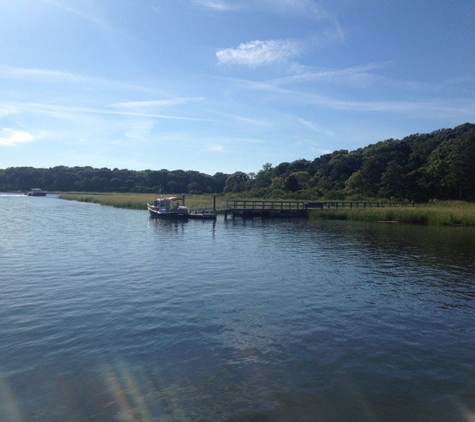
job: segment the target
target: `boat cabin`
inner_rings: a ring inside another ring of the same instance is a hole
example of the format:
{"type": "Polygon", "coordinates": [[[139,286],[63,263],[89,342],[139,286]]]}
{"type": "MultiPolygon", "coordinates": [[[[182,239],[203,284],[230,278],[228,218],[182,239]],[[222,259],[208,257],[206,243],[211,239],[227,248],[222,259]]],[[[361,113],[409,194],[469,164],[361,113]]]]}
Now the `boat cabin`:
{"type": "Polygon", "coordinates": [[[151,208],[161,213],[171,213],[188,214],[189,210],[186,206],[180,204],[180,198],[176,197],[161,197],[155,199],[151,208]]]}

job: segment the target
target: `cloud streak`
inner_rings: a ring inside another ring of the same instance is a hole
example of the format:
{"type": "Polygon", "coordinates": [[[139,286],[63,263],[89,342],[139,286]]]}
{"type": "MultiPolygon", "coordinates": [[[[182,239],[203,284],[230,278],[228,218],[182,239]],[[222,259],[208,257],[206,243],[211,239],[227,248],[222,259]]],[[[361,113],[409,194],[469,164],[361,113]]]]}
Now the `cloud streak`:
{"type": "Polygon", "coordinates": [[[303,125],[308,128],[317,133],[323,133],[329,136],[333,136],[335,135],[333,131],[330,131],[323,128],[318,124],[312,121],[301,118],[297,120],[303,125]]]}
{"type": "Polygon", "coordinates": [[[194,117],[171,115],[161,114],[149,112],[145,112],[125,110],[124,111],[90,107],[70,106],[65,106],[35,103],[18,103],[14,105],[16,113],[25,112],[33,112],[42,113],[57,117],[74,117],[79,113],[85,114],[126,116],[143,117],[171,120],[196,121],[211,121],[210,119],[194,117]]]}
{"type": "Polygon", "coordinates": [[[257,5],[261,8],[270,12],[286,16],[292,15],[316,20],[333,19],[326,9],[314,1],[310,0],[258,0],[257,5]]]}
{"type": "Polygon", "coordinates": [[[229,2],[221,0],[192,0],[191,2],[196,5],[202,7],[218,11],[227,12],[225,11],[239,10],[241,7],[238,5],[234,5],[229,3],[229,2]]]}
{"type": "Polygon", "coordinates": [[[239,88],[239,94],[245,89],[258,93],[259,98],[264,98],[262,93],[266,93],[266,103],[275,102],[293,104],[303,108],[316,106],[324,109],[358,113],[373,112],[402,115],[412,118],[422,118],[427,119],[452,117],[460,121],[466,121],[472,119],[475,112],[475,103],[474,99],[457,98],[452,96],[432,97],[428,96],[424,99],[414,100],[372,100],[345,98],[346,94],[341,92],[340,98],[336,95],[321,95],[312,90],[304,91],[297,89],[285,88],[271,82],[258,82],[239,79],[233,79],[239,88]]]}
{"type": "Polygon", "coordinates": [[[9,128],[5,128],[0,131],[0,146],[6,146],[8,147],[30,142],[36,138],[34,136],[27,132],[16,130],[9,128]]]}
{"type": "Polygon", "coordinates": [[[206,97],[196,97],[192,98],[176,98],[164,100],[138,101],[124,102],[113,104],[112,106],[120,108],[129,109],[139,108],[140,109],[146,108],[163,107],[167,107],[180,105],[198,101],[203,101],[206,97]]]}
{"type": "Polygon", "coordinates": [[[228,12],[229,11],[263,12],[281,15],[286,17],[293,16],[304,17],[308,19],[319,20],[325,19],[329,20],[333,19],[324,7],[312,0],[256,0],[252,2],[238,1],[232,2],[228,0],[190,0],[191,4],[216,11],[228,12]]]}
{"type": "Polygon", "coordinates": [[[85,13],[83,12],[56,0],[41,0],[58,8],[80,17],[85,20],[97,26],[112,32],[117,32],[116,28],[115,28],[106,21],[96,16],[89,13],[85,13]]]}
{"type": "Polygon", "coordinates": [[[75,82],[81,82],[85,80],[82,76],[77,75],[73,73],[60,71],[39,69],[37,68],[21,68],[5,66],[0,66],[0,78],[3,79],[28,80],[57,83],[58,81],[75,82]]]}
{"type": "Polygon", "coordinates": [[[243,65],[252,68],[282,62],[300,55],[304,51],[302,43],[290,40],[270,40],[264,41],[256,40],[246,43],[242,43],[236,48],[229,48],[218,51],[216,55],[219,64],[231,64],[243,65]]]}
{"type": "Polygon", "coordinates": [[[353,84],[363,85],[378,80],[384,79],[383,77],[375,75],[372,71],[386,67],[390,62],[382,62],[380,63],[372,63],[340,69],[333,69],[317,71],[312,70],[300,65],[296,64],[292,66],[291,71],[293,71],[297,74],[267,81],[269,83],[275,85],[283,85],[295,83],[303,83],[313,81],[338,82],[349,82],[353,84]]]}

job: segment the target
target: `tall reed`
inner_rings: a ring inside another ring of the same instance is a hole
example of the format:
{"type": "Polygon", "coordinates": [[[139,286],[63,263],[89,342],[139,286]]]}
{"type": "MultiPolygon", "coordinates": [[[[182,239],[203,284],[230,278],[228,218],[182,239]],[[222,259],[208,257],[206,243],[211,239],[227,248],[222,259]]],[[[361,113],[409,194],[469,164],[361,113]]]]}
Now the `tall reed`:
{"type": "MultiPolygon", "coordinates": [[[[413,207],[409,206],[393,207],[365,208],[358,207],[339,209],[310,210],[310,219],[333,219],[378,222],[394,222],[443,226],[454,225],[475,226],[475,204],[458,201],[431,201],[428,205],[413,207]]],[[[69,193],[58,196],[62,199],[96,203],[109,206],[133,209],[146,210],[146,203],[152,203],[157,194],[121,193],[69,193]]],[[[213,206],[213,195],[185,195],[185,204],[193,209],[208,208],[213,206]]],[[[225,200],[221,196],[217,201],[217,207],[225,205],[225,200]]],[[[180,199],[182,195],[177,195],[180,199]]]]}
{"type": "MultiPolygon", "coordinates": [[[[59,195],[60,199],[94,203],[121,208],[138,209],[146,210],[147,203],[152,203],[157,196],[156,194],[126,193],[68,193],[59,195]]],[[[185,195],[185,204],[191,208],[196,209],[203,209],[213,207],[213,195],[185,195]]],[[[222,205],[224,201],[222,199],[217,201],[217,205],[222,205]]],[[[181,201],[182,199],[182,195],[176,195],[181,201]]]]}
{"type": "Polygon", "coordinates": [[[475,226],[475,204],[470,203],[437,201],[431,203],[426,206],[413,207],[407,206],[384,208],[363,208],[341,209],[333,209],[311,210],[311,218],[318,219],[335,219],[361,221],[386,222],[394,222],[420,224],[442,226],[457,225],[475,226]]]}

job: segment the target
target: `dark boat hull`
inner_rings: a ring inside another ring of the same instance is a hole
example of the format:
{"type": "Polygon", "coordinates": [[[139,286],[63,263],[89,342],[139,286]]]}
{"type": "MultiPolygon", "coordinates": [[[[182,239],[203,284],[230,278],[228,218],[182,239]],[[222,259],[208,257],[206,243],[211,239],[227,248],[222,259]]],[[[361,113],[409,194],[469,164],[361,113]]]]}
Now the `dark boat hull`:
{"type": "Polygon", "coordinates": [[[47,195],[47,191],[44,191],[38,188],[35,188],[27,192],[25,192],[25,195],[30,196],[45,196],[47,195]]]}
{"type": "Polygon", "coordinates": [[[155,210],[149,207],[148,209],[150,213],[151,217],[156,218],[166,219],[177,220],[184,220],[188,219],[189,214],[187,213],[170,212],[164,213],[155,210]]]}

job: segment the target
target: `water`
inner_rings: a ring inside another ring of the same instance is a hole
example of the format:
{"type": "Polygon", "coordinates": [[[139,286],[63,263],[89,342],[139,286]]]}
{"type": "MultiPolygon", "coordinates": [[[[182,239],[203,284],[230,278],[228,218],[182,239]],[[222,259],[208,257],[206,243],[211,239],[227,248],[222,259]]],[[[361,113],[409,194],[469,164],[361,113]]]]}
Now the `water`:
{"type": "Polygon", "coordinates": [[[166,222],[150,219],[146,211],[134,211],[66,201],[50,196],[43,198],[1,195],[0,200],[0,421],[428,421],[471,421],[475,419],[475,231],[470,228],[444,228],[326,221],[258,220],[166,222]]]}

